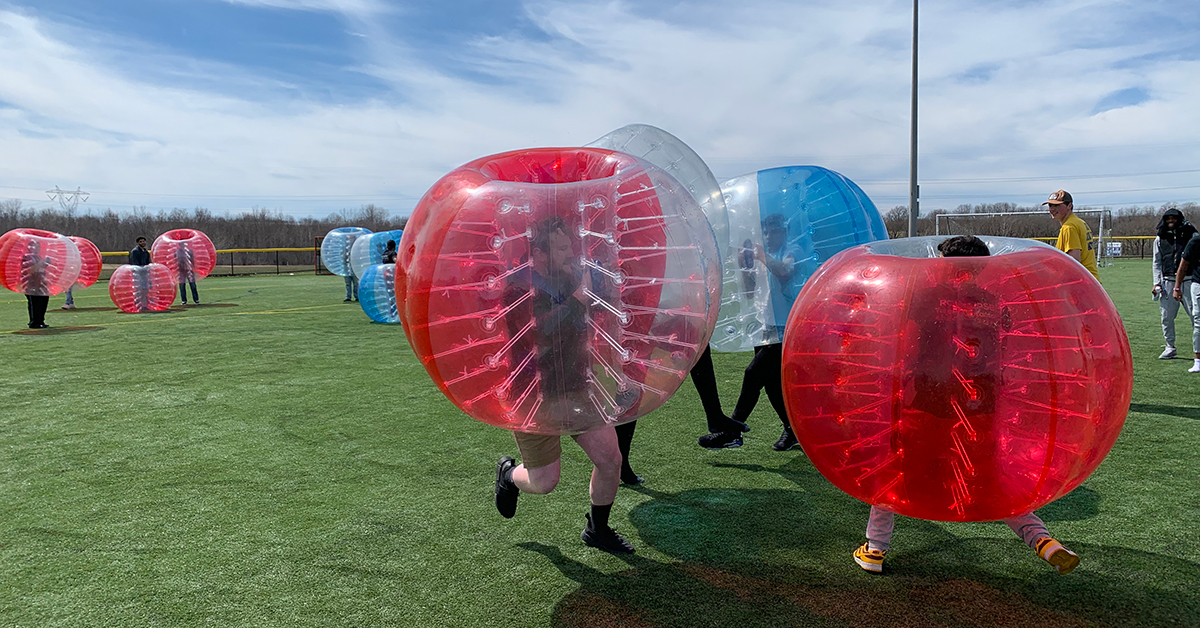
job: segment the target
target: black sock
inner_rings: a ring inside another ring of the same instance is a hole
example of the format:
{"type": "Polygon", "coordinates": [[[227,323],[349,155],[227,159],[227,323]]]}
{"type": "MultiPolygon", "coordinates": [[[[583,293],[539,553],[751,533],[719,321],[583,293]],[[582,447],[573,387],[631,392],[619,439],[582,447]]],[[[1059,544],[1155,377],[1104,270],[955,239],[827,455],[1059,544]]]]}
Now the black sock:
{"type": "Polygon", "coordinates": [[[597,505],[593,504],[591,507],[591,522],[593,530],[602,530],[608,528],[608,521],[612,506],[611,503],[607,505],[597,505]]]}
{"type": "Polygon", "coordinates": [[[502,477],[502,482],[507,486],[514,486],[513,475],[514,469],[515,471],[515,466],[510,466],[503,472],[502,477]]]}

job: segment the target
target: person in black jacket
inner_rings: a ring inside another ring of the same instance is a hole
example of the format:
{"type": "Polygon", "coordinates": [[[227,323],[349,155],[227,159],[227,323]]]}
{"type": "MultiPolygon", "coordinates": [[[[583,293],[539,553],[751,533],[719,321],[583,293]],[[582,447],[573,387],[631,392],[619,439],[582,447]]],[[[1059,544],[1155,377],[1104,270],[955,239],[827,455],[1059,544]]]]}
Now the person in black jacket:
{"type": "Polygon", "coordinates": [[[44,274],[49,263],[49,259],[40,255],[41,249],[40,244],[36,241],[31,241],[20,263],[20,271],[24,286],[24,290],[27,300],[29,319],[28,327],[32,329],[43,329],[48,327],[44,320],[49,298],[49,289],[45,282],[44,274]]]}
{"type": "MultiPolygon", "coordinates": [[[[1158,359],[1173,359],[1177,356],[1176,345],[1175,321],[1181,304],[1188,317],[1189,324],[1193,323],[1195,314],[1191,298],[1185,298],[1179,301],[1171,297],[1176,287],[1176,275],[1183,253],[1184,248],[1197,230],[1187,222],[1181,211],[1172,207],[1165,211],[1157,226],[1157,236],[1154,241],[1152,271],[1153,283],[1152,296],[1159,302],[1165,347],[1158,359]]],[[[1180,287],[1181,292],[1185,297],[1191,297],[1191,278],[1185,275],[1185,281],[1180,287]]]]}
{"type": "Polygon", "coordinates": [[[139,236],[136,240],[136,246],[130,252],[128,258],[128,264],[138,266],[148,266],[151,262],[151,256],[150,252],[146,247],[147,238],[139,236]]]}

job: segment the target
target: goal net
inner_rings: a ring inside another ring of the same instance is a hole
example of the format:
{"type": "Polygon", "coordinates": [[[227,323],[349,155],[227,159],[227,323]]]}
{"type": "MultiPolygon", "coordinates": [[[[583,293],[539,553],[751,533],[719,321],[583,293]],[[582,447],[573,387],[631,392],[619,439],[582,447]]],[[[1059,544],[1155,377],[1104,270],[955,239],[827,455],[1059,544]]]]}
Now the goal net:
{"type": "MultiPolygon", "coordinates": [[[[1060,225],[1046,210],[984,213],[945,213],[935,215],[935,235],[986,235],[1035,239],[1052,244],[1056,241],[1060,225]]],[[[1112,212],[1108,209],[1075,209],[1075,213],[1090,227],[1093,238],[1091,242],[1099,266],[1110,266],[1114,257],[1121,256],[1121,249],[1111,239],[1112,212]]]]}

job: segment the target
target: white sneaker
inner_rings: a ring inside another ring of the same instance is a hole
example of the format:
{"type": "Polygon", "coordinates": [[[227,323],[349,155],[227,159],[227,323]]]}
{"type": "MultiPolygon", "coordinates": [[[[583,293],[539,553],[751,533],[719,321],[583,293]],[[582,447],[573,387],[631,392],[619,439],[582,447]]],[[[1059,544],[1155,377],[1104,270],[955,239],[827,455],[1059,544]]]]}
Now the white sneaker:
{"type": "Polygon", "coordinates": [[[1187,372],[1194,373],[1200,373],[1200,359],[1194,360],[1193,366],[1187,372]]]}
{"type": "Polygon", "coordinates": [[[1177,352],[1175,347],[1167,346],[1158,359],[1162,360],[1173,359],[1177,358],[1177,352]]]}

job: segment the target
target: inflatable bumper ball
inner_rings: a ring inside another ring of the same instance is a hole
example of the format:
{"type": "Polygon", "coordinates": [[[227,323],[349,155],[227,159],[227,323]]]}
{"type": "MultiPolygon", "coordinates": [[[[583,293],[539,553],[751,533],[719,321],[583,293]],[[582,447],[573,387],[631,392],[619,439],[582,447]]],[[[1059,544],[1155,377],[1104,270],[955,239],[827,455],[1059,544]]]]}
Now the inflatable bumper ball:
{"type": "Polygon", "coordinates": [[[483,158],[458,168],[435,183],[416,206],[402,238],[396,276],[401,321],[415,353],[444,394],[469,416],[493,425],[528,433],[573,434],[637,419],[661,405],[676,390],[709,342],[719,300],[720,273],[712,230],[696,202],[677,180],[653,165],[626,154],[595,148],[548,148],[516,151],[483,158]]]}
{"type": "Polygon", "coordinates": [[[86,288],[92,286],[98,280],[103,264],[102,256],[98,247],[88,239],[77,236],[67,236],[70,240],[76,244],[80,254],[80,272],[73,287],[86,288]]]}
{"type": "Polygon", "coordinates": [[[788,414],[798,440],[817,469],[836,486],[860,500],[906,516],[943,521],[991,521],[1030,512],[1070,492],[1094,471],[1116,441],[1128,411],[1132,387],[1131,353],[1122,321],[1105,291],[1077,261],[1050,247],[1028,240],[985,237],[991,256],[939,258],[935,246],[946,238],[915,238],[858,246],[833,258],[809,281],[790,315],[784,349],[783,384],[788,414]]]}
{"type": "Polygon", "coordinates": [[[122,311],[128,313],[140,313],[165,311],[171,306],[175,298],[176,277],[165,264],[152,263],[146,266],[122,265],[116,270],[109,281],[109,293],[114,304],[122,311]]]}
{"type": "Polygon", "coordinates": [[[360,280],[358,287],[358,300],[363,310],[372,321],[383,323],[396,323],[400,322],[395,295],[395,264],[376,264],[366,268],[360,280]]]}
{"type": "Polygon", "coordinates": [[[397,252],[402,234],[402,230],[390,230],[392,231],[377,232],[356,238],[351,246],[350,259],[351,268],[354,276],[361,278],[370,266],[383,263],[383,256],[389,241],[395,242],[397,252]]]}
{"type": "Polygon", "coordinates": [[[351,253],[353,245],[358,238],[373,233],[369,229],[358,227],[339,227],[328,232],[322,241],[320,257],[322,265],[332,274],[344,277],[354,276],[351,261],[351,253]]]}
{"type": "Polygon", "coordinates": [[[75,283],[80,273],[81,259],[78,247],[67,237],[57,233],[35,229],[14,229],[0,236],[0,284],[11,291],[21,294],[40,296],[49,296],[63,293],[75,283]]]}
{"type": "Polygon", "coordinates": [[[724,351],[747,351],[756,346],[780,342],[790,309],[807,279],[827,260],[842,250],[856,245],[889,238],[882,219],[873,203],[857,185],[839,173],[817,166],[792,166],[771,169],[737,177],[722,183],[729,218],[731,245],[724,267],[725,281],[721,313],[712,342],[713,349],[724,351]]]}
{"type": "Polygon", "coordinates": [[[167,266],[175,283],[179,284],[200,281],[211,273],[216,263],[216,249],[211,240],[202,232],[192,229],[175,229],[158,236],[152,246],[152,262],[167,266]]]}

